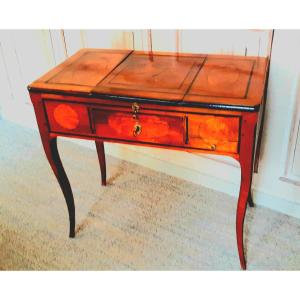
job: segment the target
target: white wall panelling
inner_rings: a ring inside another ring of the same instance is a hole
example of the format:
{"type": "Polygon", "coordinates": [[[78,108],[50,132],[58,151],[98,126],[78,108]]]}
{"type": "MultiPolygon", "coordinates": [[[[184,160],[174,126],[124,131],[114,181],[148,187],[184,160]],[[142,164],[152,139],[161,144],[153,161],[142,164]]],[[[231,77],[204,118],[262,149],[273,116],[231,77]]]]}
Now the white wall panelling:
{"type": "Polygon", "coordinates": [[[64,30],[64,34],[67,51],[68,56],[73,54],[80,49],[85,47],[90,48],[113,48],[134,49],[134,41],[133,32],[128,30],[124,31],[120,30],[64,30]]]}
{"type": "Polygon", "coordinates": [[[87,47],[94,48],[114,48],[133,49],[134,47],[134,43],[133,32],[131,31],[113,30],[85,30],[83,33],[84,39],[87,47]]]}
{"type": "Polygon", "coordinates": [[[155,51],[159,51],[176,52],[179,50],[178,47],[178,31],[176,30],[151,30],[152,44],[152,50],[155,51]]]}
{"type": "MultiPolygon", "coordinates": [[[[295,62],[295,77],[294,86],[290,88],[293,94],[294,102],[291,106],[290,111],[291,109],[290,116],[291,114],[290,123],[288,124],[289,134],[289,139],[286,144],[286,165],[284,173],[282,179],[290,181],[296,184],[300,185],[300,123],[300,77],[299,73],[300,67],[300,63],[295,62]]],[[[298,45],[298,51],[300,51],[300,35],[297,40],[295,38],[296,45],[292,45],[296,48],[298,45]]]]}
{"type": "Polygon", "coordinates": [[[135,50],[146,51],[150,51],[152,46],[151,33],[151,31],[149,30],[133,30],[134,43],[134,48],[135,50]]]}
{"type": "Polygon", "coordinates": [[[52,49],[55,62],[55,65],[57,65],[62,62],[67,58],[67,50],[65,42],[64,31],[62,30],[49,30],[50,37],[51,41],[52,49]]]}
{"type": "MultiPolygon", "coordinates": [[[[2,73],[4,72],[9,84],[11,98],[7,102],[7,97],[1,88],[0,93],[1,102],[0,100],[2,115],[8,118],[27,124],[33,124],[33,119],[32,110],[29,97],[27,90],[27,84],[40,76],[55,65],[55,60],[53,52],[49,30],[0,30],[1,54],[2,60],[4,60],[5,69],[0,71],[2,73]]],[[[1,87],[5,84],[1,83],[1,87]]]]}
{"type": "Polygon", "coordinates": [[[271,30],[180,30],[180,44],[182,52],[211,53],[232,54],[254,56],[267,56],[271,30]]]}
{"type": "Polygon", "coordinates": [[[295,130],[296,140],[295,147],[291,149],[294,149],[293,154],[294,152],[294,159],[292,165],[292,171],[293,175],[297,177],[297,180],[300,185],[300,131],[300,122],[298,118],[298,122],[297,125],[299,126],[295,126],[295,130]]]}
{"type": "Polygon", "coordinates": [[[4,51],[3,46],[4,48],[3,42],[0,37],[0,83],[1,88],[0,95],[0,118],[3,113],[2,109],[11,103],[13,98],[12,91],[12,87],[8,76],[8,72],[7,67],[8,69],[7,63],[4,58],[4,51]]]}

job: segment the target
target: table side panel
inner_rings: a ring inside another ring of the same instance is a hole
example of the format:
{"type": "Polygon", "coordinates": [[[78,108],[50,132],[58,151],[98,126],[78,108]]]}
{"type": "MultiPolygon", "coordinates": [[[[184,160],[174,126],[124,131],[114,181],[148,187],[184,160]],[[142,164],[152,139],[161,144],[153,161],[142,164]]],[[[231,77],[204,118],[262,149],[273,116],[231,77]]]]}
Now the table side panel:
{"type": "Polygon", "coordinates": [[[48,124],[49,130],[52,132],[62,132],[77,134],[91,134],[92,132],[91,124],[89,116],[89,111],[87,106],[83,104],[71,104],[62,102],[50,101],[44,101],[44,105],[46,113],[48,124]]]}

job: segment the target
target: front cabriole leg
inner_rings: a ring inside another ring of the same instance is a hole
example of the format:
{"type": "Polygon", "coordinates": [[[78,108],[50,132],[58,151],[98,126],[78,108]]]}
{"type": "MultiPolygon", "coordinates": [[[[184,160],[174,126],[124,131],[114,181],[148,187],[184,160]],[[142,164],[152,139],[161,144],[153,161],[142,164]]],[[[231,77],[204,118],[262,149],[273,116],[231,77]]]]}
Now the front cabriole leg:
{"type": "Polygon", "coordinates": [[[30,93],[31,100],[34,106],[36,116],[40,134],[43,146],[46,156],[53,171],[57,179],[65,198],[68,209],[69,217],[69,225],[70,223],[69,232],[69,237],[75,237],[75,207],[73,195],[71,187],[60,158],[57,147],[57,137],[50,137],[49,131],[47,125],[46,117],[44,109],[42,102],[41,95],[37,93],[30,93]]]}
{"type": "Polygon", "coordinates": [[[69,233],[69,237],[75,237],[75,207],[73,195],[71,187],[60,158],[57,147],[57,137],[51,138],[47,141],[42,139],[45,152],[52,169],[57,179],[65,198],[68,210],[69,216],[69,226],[70,224],[69,233]]]}
{"type": "Polygon", "coordinates": [[[238,200],[236,216],[236,227],[237,243],[240,262],[241,268],[245,270],[246,268],[246,262],[244,252],[243,235],[243,231],[244,221],[247,204],[248,201],[251,207],[253,203],[251,196],[251,187],[253,167],[253,153],[255,138],[255,130],[257,119],[257,112],[253,113],[243,113],[242,116],[241,135],[239,156],[239,160],[241,168],[241,178],[239,198],[238,200]]]}

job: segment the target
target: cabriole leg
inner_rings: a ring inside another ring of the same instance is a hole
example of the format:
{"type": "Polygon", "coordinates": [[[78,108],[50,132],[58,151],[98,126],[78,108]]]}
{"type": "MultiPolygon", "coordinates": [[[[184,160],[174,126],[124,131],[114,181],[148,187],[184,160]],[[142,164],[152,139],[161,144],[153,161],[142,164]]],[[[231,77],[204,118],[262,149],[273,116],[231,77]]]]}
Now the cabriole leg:
{"type": "Polygon", "coordinates": [[[257,113],[244,113],[242,117],[241,139],[240,146],[240,158],[239,158],[241,169],[241,178],[239,198],[238,200],[236,216],[236,230],[238,251],[240,260],[241,268],[246,270],[246,262],[244,252],[243,235],[243,231],[244,221],[247,204],[248,201],[250,206],[254,205],[253,204],[251,193],[252,172],[253,168],[253,156],[255,129],[257,118],[257,113]]]}
{"type": "Polygon", "coordinates": [[[69,216],[69,222],[70,226],[69,231],[69,237],[75,237],[75,207],[73,195],[70,184],[64,169],[58,152],[57,145],[57,138],[52,138],[47,141],[44,139],[42,139],[44,148],[47,158],[60,186],[65,198],[68,210],[69,216]]]}
{"type": "Polygon", "coordinates": [[[69,231],[69,235],[71,238],[75,237],[75,207],[73,195],[70,184],[64,169],[58,152],[57,145],[57,137],[50,137],[49,130],[48,130],[46,117],[44,109],[42,102],[41,94],[37,93],[30,93],[31,100],[34,106],[36,116],[40,134],[43,146],[46,156],[53,171],[57,179],[65,198],[67,205],[69,216],[69,225],[70,223],[69,231]]]}

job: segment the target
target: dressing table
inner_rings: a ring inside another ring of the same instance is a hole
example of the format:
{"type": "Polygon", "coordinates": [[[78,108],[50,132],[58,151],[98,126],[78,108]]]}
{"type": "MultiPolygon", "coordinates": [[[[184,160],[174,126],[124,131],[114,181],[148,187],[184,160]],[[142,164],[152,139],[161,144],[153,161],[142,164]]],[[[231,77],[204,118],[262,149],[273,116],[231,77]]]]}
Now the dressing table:
{"type": "Polygon", "coordinates": [[[242,269],[246,269],[246,263],[243,244],[243,226],[247,203],[252,207],[251,186],[253,166],[257,165],[259,152],[258,142],[261,137],[259,133],[267,85],[269,58],[240,56],[152,52],[146,52],[126,50],[96,49],[82,49],[62,63],[28,86],[29,93],[33,104],[45,154],[58,181],[65,198],[68,209],[70,225],[69,236],[73,238],[75,234],[75,207],[71,187],[60,159],[57,147],[57,137],[62,136],[82,139],[95,140],[102,177],[102,185],[106,185],[106,166],[104,148],[104,142],[122,143],[138,146],[157,147],[192,152],[230,156],[239,161],[241,168],[241,182],[236,214],[236,231],[238,251],[242,269]]]}

